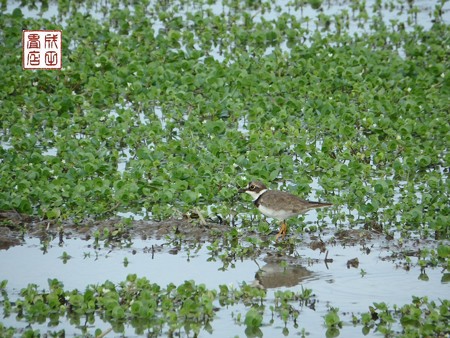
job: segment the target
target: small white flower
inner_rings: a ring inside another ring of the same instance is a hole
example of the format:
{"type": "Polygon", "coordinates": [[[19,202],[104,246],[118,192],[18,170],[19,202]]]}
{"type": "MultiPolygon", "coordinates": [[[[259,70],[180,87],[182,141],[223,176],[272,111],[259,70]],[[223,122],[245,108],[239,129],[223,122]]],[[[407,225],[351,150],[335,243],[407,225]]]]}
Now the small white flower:
{"type": "Polygon", "coordinates": [[[445,77],[445,73],[443,73],[445,72],[441,73],[440,77],[441,75],[441,78],[443,78],[445,77]]]}
{"type": "Polygon", "coordinates": [[[101,63],[95,63],[95,67],[98,68],[102,67],[101,66],[101,63]]]}
{"type": "Polygon", "coordinates": [[[63,163],[61,164],[63,164],[67,163],[66,162],[63,158],[61,162],[63,163]]]}
{"type": "Polygon", "coordinates": [[[409,92],[411,92],[412,88],[411,90],[411,87],[408,87],[407,90],[409,92]]]}

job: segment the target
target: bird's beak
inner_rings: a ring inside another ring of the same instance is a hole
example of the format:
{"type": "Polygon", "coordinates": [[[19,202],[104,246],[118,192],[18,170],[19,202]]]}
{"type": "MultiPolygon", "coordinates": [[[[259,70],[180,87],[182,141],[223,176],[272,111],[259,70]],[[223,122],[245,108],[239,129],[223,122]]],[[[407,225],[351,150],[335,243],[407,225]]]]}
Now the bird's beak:
{"type": "Polygon", "coordinates": [[[240,188],[238,191],[238,193],[242,193],[246,192],[246,187],[244,188],[240,188]]]}

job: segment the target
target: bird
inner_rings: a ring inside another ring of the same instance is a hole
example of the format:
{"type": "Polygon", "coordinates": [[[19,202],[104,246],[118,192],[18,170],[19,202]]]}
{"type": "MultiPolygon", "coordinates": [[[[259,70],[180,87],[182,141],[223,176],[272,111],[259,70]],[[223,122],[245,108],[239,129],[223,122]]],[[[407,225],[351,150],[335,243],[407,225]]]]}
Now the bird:
{"type": "Polygon", "coordinates": [[[270,218],[274,218],[282,222],[278,233],[275,238],[277,242],[280,236],[284,239],[287,233],[287,228],[286,219],[305,213],[312,209],[332,206],[332,203],[326,203],[304,200],[295,195],[284,191],[274,190],[270,190],[260,181],[256,180],[250,182],[246,187],[238,190],[239,193],[248,193],[253,199],[253,203],[261,213],[270,218]]]}

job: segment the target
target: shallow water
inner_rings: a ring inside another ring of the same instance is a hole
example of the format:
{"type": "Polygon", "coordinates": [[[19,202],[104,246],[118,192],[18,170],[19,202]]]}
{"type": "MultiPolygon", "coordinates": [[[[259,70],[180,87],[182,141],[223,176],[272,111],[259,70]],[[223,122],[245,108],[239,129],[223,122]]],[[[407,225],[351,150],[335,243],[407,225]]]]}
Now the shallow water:
{"type": "MultiPolygon", "coordinates": [[[[0,251],[1,280],[8,279],[6,290],[13,301],[28,283],[37,283],[41,289],[48,289],[47,278],[55,278],[62,281],[66,290],[76,289],[83,290],[89,284],[99,284],[108,280],[116,283],[125,280],[128,274],[136,274],[164,287],[170,283],[181,284],[186,280],[195,280],[197,284],[204,283],[209,289],[216,289],[222,284],[238,286],[243,282],[268,288],[264,324],[261,329],[265,336],[280,336],[285,329],[292,333],[300,333],[303,328],[312,336],[324,336],[323,317],[330,307],[337,307],[343,313],[348,314],[348,318],[340,318],[345,322],[350,322],[352,313],[356,315],[368,311],[368,307],[375,302],[386,302],[389,306],[410,303],[413,296],[426,296],[431,300],[438,300],[448,293],[448,285],[441,283],[442,273],[437,269],[427,269],[428,281],[419,280],[420,268],[413,265],[409,271],[397,267],[394,261],[385,259],[391,252],[383,248],[388,244],[384,239],[373,240],[365,245],[344,246],[340,244],[328,245],[328,258],[334,261],[325,264],[325,254],[301,245],[286,259],[289,263],[283,266],[272,259],[271,248],[256,260],[247,259],[234,261],[233,265],[222,271],[223,265],[219,258],[214,262],[206,244],[174,246],[163,240],[150,239],[146,240],[135,239],[125,247],[105,247],[102,241],[96,249],[93,238],[86,240],[66,236],[60,244],[58,237],[46,243],[46,253],[40,239],[26,236],[24,244],[0,251]],[[270,326],[271,316],[269,308],[273,304],[276,290],[302,291],[302,287],[312,289],[316,300],[315,309],[293,304],[300,312],[297,329],[290,320],[286,327],[283,321],[275,315],[274,322],[270,326]],[[360,263],[357,268],[347,267],[347,261],[357,257],[360,263]],[[61,258],[64,252],[72,257],[66,262],[61,258]]],[[[213,337],[245,336],[245,324],[236,324],[235,317],[240,313],[243,317],[248,310],[243,304],[220,308],[212,322],[213,337]]],[[[341,330],[341,336],[358,336],[362,327],[346,325],[341,330]]],[[[67,336],[80,334],[80,330],[66,322],[51,330],[64,329],[67,336]]],[[[1,320],[5,326],[25,327],[28,323],[15,321],[14,315],[1,320]]],[[[97,318],[91,332],[97,328],[108,329],[109,325],[97,318]]],[[[45,325],[33,324],[33,328],[45,332],[49,328],[45,325]]],[[[135,335],[133,327],[127,327],[125,336],[135,335]]],[[[305,234],[304,243],[310,243],[311,239],[305,234]]],[[[211,336],[203,330],[200,337],[211,336]]]]}

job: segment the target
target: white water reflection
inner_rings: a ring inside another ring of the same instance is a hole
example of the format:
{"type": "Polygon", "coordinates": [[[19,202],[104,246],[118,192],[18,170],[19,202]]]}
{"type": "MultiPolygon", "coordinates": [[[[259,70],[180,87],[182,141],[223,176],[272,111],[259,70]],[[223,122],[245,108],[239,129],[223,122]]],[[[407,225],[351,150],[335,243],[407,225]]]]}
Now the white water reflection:
{"type": "MultiPolygon", "coordinates": [[[[290,257],[288,265],[279,265],[271,258],[266,262],[267,257],[261,256],[255,261],[247,259],[233,261],[233,267],[222,271],[223,264],[217,256],[213,261],[205,245],[199,249],[183,247],[173,251],[170,245],[160,240],[136,240],[128,247],[110,249],[106,247],[94,248],[93,241],[65,238],[60,247],[57,239],[51,241],[45,254],[38,238],[26,238],[26,244],[0,251],[1,279],[8,279],[7,291],[13,301],[28,283],[35,283],[43,290],[48,289],[48,278],[55,278],[62,281],[66,290],[76,289],[83,290],[87,284],[99,284],[108,280],[115,283],[125,280],[128,274],[136,274],[164,287],[170,283],[180,285],[186,280],[194,280],[198,284],[202,283],[213,290],[223,283],[238,288],[241,283],[254,284],[257,280],[260,286],[269,287],[262,331],[269,336],[279,336],[283,323],[279,318],[275,325],[266,325],[272,320],[269,308],[273,304],[276,290],[288,290],[301,293],[303,287],[312,289],[316,301],[315,308],[300,307],[294,301],[293,306],[300,309],[299,328],[294,328],[291,320],[286,327],[293,333],[303,328],[314,336],[323,336],[322,325],[329,306],[339,307],[341,313],[353,313],[358,316],[376,302],[385,302],[391,307],[410,303],[413,296],[426,296],[430,300],[438,301],[448,290],[448,285],[441,283],[442,273],[437,269],[427,268],[428,281],[419,280],[420,268],[416,265],[417,259],[412,258],[410,271],[397,267],[390,261],[383,258],[390,252],[385,252],[383,241],[375,240],[363,247],[359,245],[353,246],[327,245],[328,257],[332,262],[324,263],[324,254],[304,246],[296,248],[296,255],[290,257]],[[359,268],[347,268],[347,261],[356,257],[359,261],[359,268]],[[65,264],[61,258],[65,252],[72,257],[65,264]]],[[[243,336],[245,328],[236,324],[233,318],[239,313],[244,315],[249,309],[241,304],[225,308],[221,307],[212,323],[215,338],[238,334],[243,336]]],[[[362,327],[345,326],[341,331],[342,336],[358,335],[362,327]]],[[[13,315],[2,319],[4,325],[18,327],[27,325],[16,321],[13,315]]],[[[66,335],[79,334],[78,329],[63,322],[58,329],[64,328],[66,335]]],[[[44,332],[49,329],[44,325],[33,324],[34,329],[40,328],[44,332]]],[[[124,334],[133,336],[133,329],[129,326],[124,334]]],[[[95,327],[103,327],[102,321],[96,318],[95,327]]],[[[305,242],[312,240],[305,235],[305,242]]],[[[209,336],[204,331],[200,336],[209,336]]],[[[351,318],[340,318],[350,322],[351,318]]]]}
{"type": "Polygon", "coordinates": [[[8,279],[8,290],[18,290],[28,283],[35,283],[41,288],[48,288],[48,278],[56,278],[64,283],[65,289],[83,289],[88,284],[97,284],[109,280],[115,283],[125,280],[128,274],[137,274],[141,277],[146,277],[152,282],[164,286],[170,283],[180,284],[187,280],[193,279],[198,283],[203,283],[210,288],[216,287],[220,284],[237,284],[244,280],[252,280],[257,269],[257,265],[252,261],[246,261],[232,269],[222,272],[218,270],[224,264],[220,262],[206,262],[207,251],[204,247],[200,252],[190,256],[183,251],[176,255],[165,252],[157,252],[152,255],[151,250],[152,246],[159,247],[165,243],[164,241],[152,240],[133,240],[133,248],[115,249],[102,248],[97,250],[92,247],[93,239],[89,242],[79,239],[67,239],[62,246],[58,246],[58,239],[51,242],[47,253],[43,254],[39,238],[27,238],[26,245],[13,247],[5,251],[0,251],[0,265],[2,269],[2,279],[8,279]],[[65,264],[60,257],[65,252],[72,257],[65,264]],[[128,260],[129,264],[124,267],[124,259],[128,260]],[[77,271],[76,275],[72,271],[77,271]]]}
{"type": "Polygon", "coordinates": [[[140,213],[138,214],[131,212],[118,212],[116,216],[137,221],[145,219],[147,217],[151,218],[152,216],[151,212],[149,213],[146,208],[142,208],[140,213]]]}

